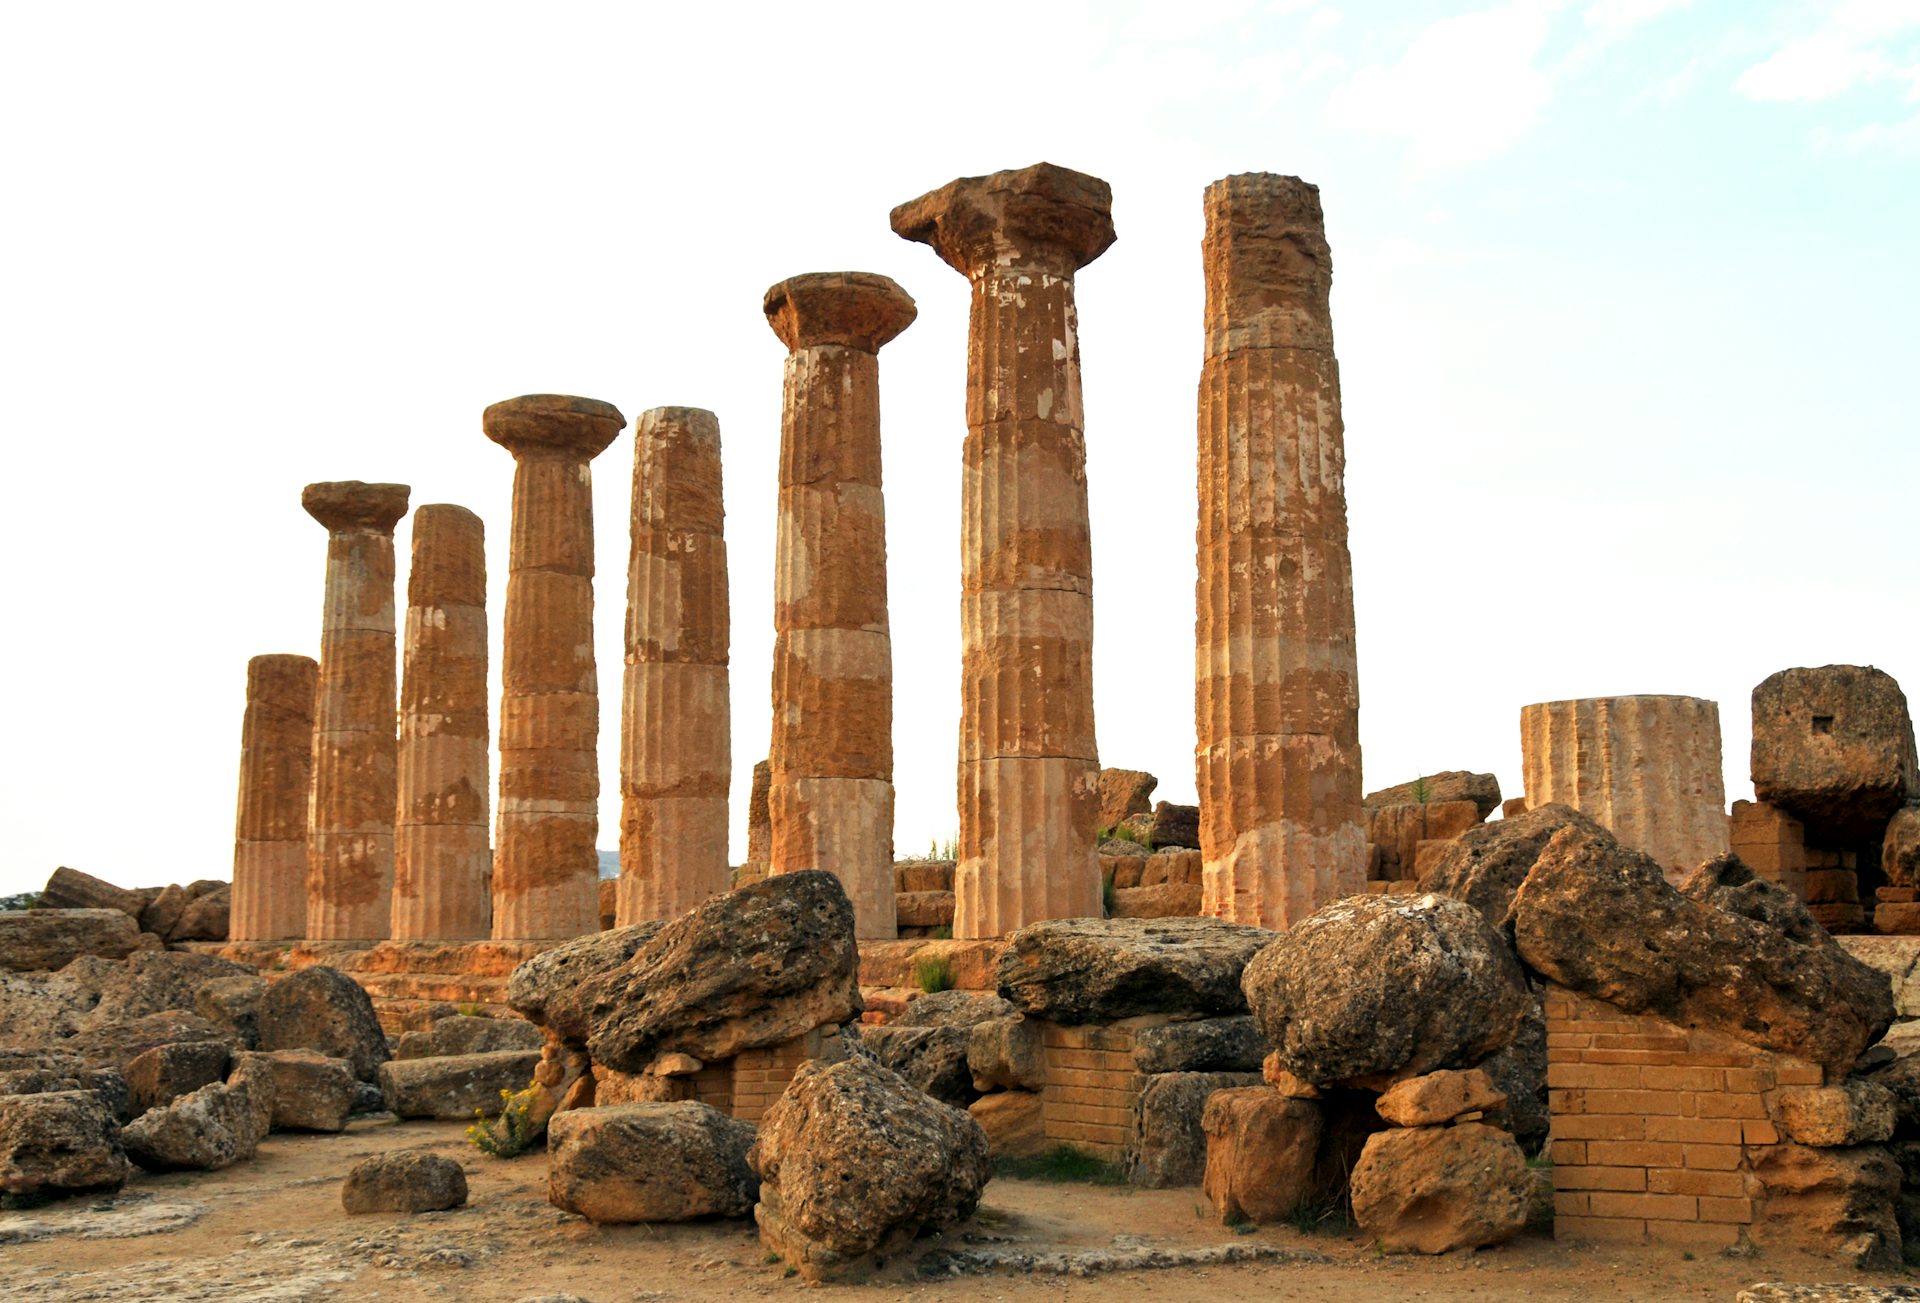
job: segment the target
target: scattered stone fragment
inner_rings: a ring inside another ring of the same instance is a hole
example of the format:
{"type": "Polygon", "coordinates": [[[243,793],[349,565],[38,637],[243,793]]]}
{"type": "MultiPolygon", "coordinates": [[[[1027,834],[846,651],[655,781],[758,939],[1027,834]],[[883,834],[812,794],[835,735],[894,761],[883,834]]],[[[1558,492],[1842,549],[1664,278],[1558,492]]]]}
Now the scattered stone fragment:
{"type": "Polygon", "coordinates": [[[899,1023],[861,1028],[859,1042],[885,1066],[893,1070],[917,1088],[955,1107],[966,1108],[977,1095],[968,1061],[970,1030],[963,1026],[919,1026],[899,1023]]]}
{"type": "Polygon", "coordinates": [[[468,1200],[468,1188],[462,1165],[448,1157],[418,1152],[395,1152],[373,1155],[355,1164],[342,1184],[341,1197],[345,1212],[353,1215],[380,1212],[417,1213],[462,1207],[468,1200]]]}
{"type": "Polygon", "coordinates": [[[1139,1027],[1135,1032],[1134,1066],[1143,1073],[1200,1072],[1259,1072],[1268,1049],[1249,1015],[1235,1015],[1139,1027]]]}
{"type": "Polygon", "coordinates": [[[220,1041],[187,1041],[158,1045],[134,1057],[126,1066],[124,1073],[130,1092],[130,1105],[135,1115],[170,1104],[176,1099],[210,1083],[225,1080],[233,1053],[228,1044],[220,1041]]]}
{"type": "Polygon", "coordinates": [[[1122,1156],[1122,1167],[1130,1184],[1151,1188],[1196,1185],[1203,1180],[1207,1161],[1207,1137],[1201,1121],[1209,1099],[1216,1091],[1260,1085],[1258,1074],[1227,1072],[1168,1072],[1149,1077],[1133,1103],[1133,1138],[1122,1156]]]}
{"type": "Polygon", "coordinates": [[[991,1171],[985,1133],[974,1119],[917,1091],[895,1073],[860,1055],[833,1064],[803,1063],[784,1095],[765,1114],[748,1160],[763,1181],[755,1214],[764,1244],[810,1281],[853,1267],[869,1255],[907,1242],[923,1230],[938,1230],[971,1216],[991,1171]]]}
{"type": "Polygon", "coordinates": [[[1321,1110],[1308,1100],[1292,1098],[1262,1086],[1217,1090],[1209,1096],[1201,1121],[1205,1139],[1204,1191],[1223,1225],[1245,1221],[1264,1225],[1289,1218],[1313,1197],[1316,1159],[1324,1127],[1321,1110]]]}
{"type": "Polygon", "coordinates": [[[1250,959],[1276,935],[1263,929],[1211,919],[1182,918],[1157,920],[1063,919],[1038,923],[1013,934],[995,974],[999,993],[1024,1013],[1068,1025],[1110,1022],[1142,1014],[1232,1015],[1247,1012],[1240,978],[1250,959]]]}
{"type": "Polygon", "coordinates": [[[1349,897],[1327,907],[1276,938],[1247,966],[1244,984],[1257,1026],[1289,1071],[1315,1087],[1344,1083],[1385,1085],[1390,1078],[1473,1064],[1511,1042],[1532,1003],[1521,969],[1504,940],[1472,906],[1448,897],[1431,895],[1349,897]]]}
{"type": "Polygon", "coordinates": [[[231,976],[212,979],[199,986],[194,993],[193,1011],[210,1022],[230,1030],[239,1043],[250,1048],[259,1044],[258,1015],[268,984],[264,979],[254,976],[231,976]]]}
{"type": "Polygon", "coordinates": [[[1779,1122],[1789,1137],[1800,1144],[1817,1147],[1836,1147],[1880,1143],[1893,1138],[1897,1116],[1896,1097],[1886,1086],[1867,1079],[1854,1078],[1835,1086],[1799,1088],[1781,1091],[1777,1102],[1779,1122]]]}
{"type": "Polygon", "coordinates": [[[103,978],[99,1000],[88,1022],[94,1028],[168,1011],[195,1011],[202,990],[218,980],[240,977],[257,977],[257,970],[248,965],[236,963],[210,955],[162,950],[136,953],[103,978]]]}
{"type": "Polygon", "coordinates": [[[261,1003],[259,1014],[259,1048],[268,1051],[301,1049],[348,1060],[358,1078],[370,1081],[392,1054],[366,991],[347,975],[327,966],[310,966],[274,981],[261,1003]]]}
{"type": "Polygon", "coordinates": [[[18,1196],[62,1196],[90,1191],[118,1189],[132,1172],[117,1123],[94,1092],[73,1090],[0,1096],[0,1193],[18,1196]]]}
{"type": "Polygon", "coordinates": [[[1415,1252],[1433,1254],[1500,1243],[1519,1233],[1526,1223],[1533,1185],[1522,1153],[1509,1134],[1471,1121],[1448,1127],[1391,1128],[1372,1135],[1352,1173],[1350,1189],[1355,1220],[1388,1253],[1415,1252]]]}
{"type": "Polygon", "coordinates": [[[343,1131],[347,1118],[357,1110],[361,1086],[348,1061],[303,1050],[237,1055],[236,1070],[240,1064],[256,1064],[271,1078],[273,1106],[270,1120],[275,1128],[327,1132],[343,1131]]]}
{"type": "Polygon", "coordinates": [[[755,1138],[754,1125],[731,1118],[704,1103],[683,1101],[576,1109],[557,1114],[548,1125],[549,1202],[596,1223],[674,1222],[706,1217],[744,1217],[751,1213],[759,1192],[760,1178],[747,1164],[747,1153],[755,1138]]]}
{"type": "Polygon", "coordinates": [[[1152,808],[1150,798],[1159,781],[1154,775],[1141,771],[1103,767],[1099,773],[1100,811],[1098,825],[1102,829],[1116,828],[1129,816],[1150,813],[1152,808]]]}
{"type": "Polygon", "coordinates": [[[388,1061],[377,1072],[386,1107],[400,1118],[472,1119],[477,1111],[498,1112],[502,1090],[513,1093],[529,1087],[542,1056],[538,1050],[500,1052],[388,1061]]]}
{"type": "Polygon", "coordinates": [[[61,969],[82,954],[122,958],[139,947],[139,931],[131,919],[119,909],[35,909],[20,911],[0,911],[0,967],[20,971],[51,971],[61,969]]]}
{"type": "Polygon", "coordinates": [[[92,875],[65,866],[54,869],[33,907],[39,909],[118,909],[137,922],[150,897],[142,892],[124,889],[92,875]]]}
{"type": "Polygon", "coordinates": [[[1417,1127],[1444,1124],[1465,1113],[1493,1111],[1505,1103],[1505,1095],[1495,1088],[1486,1073],[1478,1069],[1443,1070],[1397,1082],[1381,1094],[1375,1107],[1383,1119],[1399,1127],[1417,1127]]]}
{"type": "Polygon", "coordinates": [[[124,1128],[123,1137],[127,1152],[139,1166],[155,1170],[190,1169],[215,1171],[252,1157],[259,1141],[253,1101],[247,1085],[208,1084],[166,1106],[148,1111],[124,1128]]]}

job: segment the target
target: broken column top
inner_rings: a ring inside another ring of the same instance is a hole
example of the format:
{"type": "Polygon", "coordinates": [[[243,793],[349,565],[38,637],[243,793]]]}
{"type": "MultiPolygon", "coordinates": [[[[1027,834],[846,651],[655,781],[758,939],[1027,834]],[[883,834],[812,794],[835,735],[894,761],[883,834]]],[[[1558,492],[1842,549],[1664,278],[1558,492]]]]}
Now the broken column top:
{"type": "Polygon", "coordinates": [[[918,316],[914,301],[897,283],[884,275],[862,272],[807,273],[781,281],[767,290],[762,307],[775,334],[793,351],[819,345],[841,345],[875,353],[904,330],[918,316]]]}
{"type": "Polygon", "coordinates": [[[1095,260],[1116,241],[1109,185],[1097,178],[1045,162],[1022,169],[960,179],[891,210],[891,228],[902,238],[927,244],[955,270],[970,276],[996,262],[1012,264],[1066,262],[1061,271],[1071,272],[1095,260]]]}
{"type": "Polygon", "coordinates": [[[479,606],[485,604],[484,526],[478,514],[456,504],[424,504],[415,511],[413,529],[414,546],[408,585],[410,602],[417,605],[454,603],[479,606]]]}
{"type": "Polygon", "coordinates": [[[331,530],[372,529],[389,534],[407,511],[410,486],[400,484],[341,481],[309,484],[302,490],[302,505],[309,515],[331,530]]]}
{"type": "Polygon", "coordinates": [[[1329,306],[1332,270],[1318,187],[1292,176],[1252,172],[1226,177],[1208,186],[1204,195],[1205,233],[1207,357],[1245,347],[1301,347],[1332,348],[1329,306]]]}
{"type": "Polygon", "coordinates": [[[263,654],[249,658],[247,674],[247,700],[266,698],[276,701],[305,699],[310,703],[317,677],[318,663],[309,656],[297,654],[263,654]]]}
{"type": "Polygon", "coordinates": [[[604,450],[627,424],[625,418],[613,404],[591,399],[564,395],[535,394],[491,404],[483,413],[483,430],[488,438],[508,448],[514,455],[572,455],[590,459],[604,450]]]}
{"type": "Polygon", "coordinates": [[[633,507],[635,527],[691,532],[721,533],[724,516],[719,422],[711,410],[687,407],[659,407],[641,413],[636,425],[635,493],[633,507]]]}

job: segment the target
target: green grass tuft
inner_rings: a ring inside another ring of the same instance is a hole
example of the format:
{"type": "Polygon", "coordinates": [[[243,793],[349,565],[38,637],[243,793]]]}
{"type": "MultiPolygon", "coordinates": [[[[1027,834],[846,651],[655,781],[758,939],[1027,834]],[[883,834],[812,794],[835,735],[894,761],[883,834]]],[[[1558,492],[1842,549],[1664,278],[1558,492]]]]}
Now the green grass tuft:
{"type": "Polygon", "coordinates": [[[1074,1146],[1062,1144],[1031,1158],[1001,1158],[995,1165],[996,1174],[1011,1178],[1052,1182],[1114,1186],[1128,1184],[1120,1167],[1074,1146]]]}
{"type": "Polygon", "coordinates": [[[913,972],[916,983],[925,994],[932,994],[951,989],[955,986],[955,978],[951,962],[946,955],[926,955],[915,959],[913,972]]]}

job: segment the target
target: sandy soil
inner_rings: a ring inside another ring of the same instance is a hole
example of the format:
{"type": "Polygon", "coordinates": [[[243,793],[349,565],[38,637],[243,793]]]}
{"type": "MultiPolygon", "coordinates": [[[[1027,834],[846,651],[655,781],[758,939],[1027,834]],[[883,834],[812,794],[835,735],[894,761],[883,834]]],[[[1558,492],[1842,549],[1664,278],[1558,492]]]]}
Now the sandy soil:
{"type": "MultiPolygon", "coordinates": [[[[72,1201],[0,1216],[0,1299],[29,1303],[92,1300],[255,1300],[287,1303],[328,1299],[505,1301],[561,1295],[602,1303],[788,1295],[808,1288],[765,1257],[750,1222],[600,1228],[553,1208],[545,1201],[545,1159],[538,1152],[507,1163],[483,1158],[465,1145],[460,1124],[360,1122],[342,1136],[274,1135],[255,1161],[215,1174],[138,1175],[116,1199],[72,1201]],[[453,1211],[415,1216],[345,1216],[339,1203],[339,1181],[358,1157],[395,1148],[419,1148],[457,1156],[469,1173],[470,1205],[453,1211]]],[[[1187,1300],[1258,1298],[1313,1300],[1731,1300],[1739,1287],[1757,1280],[1828,1281],[1864,1278],[1834,1262],[1775,1251],[1744,1261],[1671,1249],[1566,1246],[1536,1233],[1495,1249],[1437,1259],[1381,1258],[1360,1235],[1310,1234],[1270,1227],[1243,1236],[1213,1223],[1197,1190],[1160,1191],[996,1180],[975,1221],[891,1264],[865,1285],[823,1287],[826,1295],[868,1299],[1187,1300]],[[942,1250],[1080,1254],[1143,1248],[1180,1253],[1222,1251],[1302,1254],[1305,1259],[1115,1271],[1088,1277],[1011,1270],[942,1279],[923,1276],[942,1250]]]]}

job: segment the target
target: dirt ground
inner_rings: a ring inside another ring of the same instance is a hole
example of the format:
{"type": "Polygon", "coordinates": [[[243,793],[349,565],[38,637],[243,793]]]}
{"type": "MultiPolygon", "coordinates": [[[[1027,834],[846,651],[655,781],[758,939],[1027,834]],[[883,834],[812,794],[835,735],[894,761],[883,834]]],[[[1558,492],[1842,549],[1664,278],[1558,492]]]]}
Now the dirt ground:
{"type": "MultiPolygon", "coordinates": [[[[361,1122],[341,1136],[273,1135],[253,1161],[219,1173],[140,1174],[115,1199],[75,1200],[0,1216],[0,1299],[15,1303],[142,1300],[290,1303],[328,1299],[502,1301],[561,1296],[598,1303],[788,1295],[809,1288],[766,1259],[750,1222],[601,1228],[551,1207],[545,1200],[545,1158],[539,1152],[506,1162],[483,1158],[465,1144],[460,1124],[361,1122]],[[469,1175],[470,1204],[442,1214],[345,1216],[339,1184],[354,1160],[401,1147],[459,1157],[469,1175]]],[[[1533,1232],[1502,1248],[1435,1259],[1379,1256],[1361,1235],[1303,1234],[1288,1226],[1240,1234],[1213,1222],[1197,1190],[1153,1191],[1000,1179],[989,1185],[978,1218],[888,1265],[866,1284],[822,1286],[817,1294],[869,1299],[1062,1300],[1364,1299],[1489,1300],[1731,1300],[1740,1287],[1758,1280],[1833,1281],[1868,1279],[1836,1262],[1776,1251],[1743,1261],[1673,1249],[1565,1245],[1533,1232]],[[1069,1274],[1077,1264],[1154,1254],[1177,1257],[1226,1253],[1282,1256],[1286,1259],[1069,1274]],[[930,1276],[946,1254],[997,1253],[1041,1260],[1034,1269],[1005,1268],[961,1276],[930,1276]]]]}

